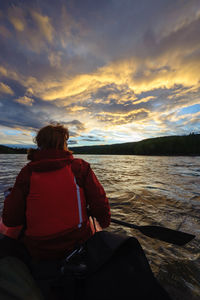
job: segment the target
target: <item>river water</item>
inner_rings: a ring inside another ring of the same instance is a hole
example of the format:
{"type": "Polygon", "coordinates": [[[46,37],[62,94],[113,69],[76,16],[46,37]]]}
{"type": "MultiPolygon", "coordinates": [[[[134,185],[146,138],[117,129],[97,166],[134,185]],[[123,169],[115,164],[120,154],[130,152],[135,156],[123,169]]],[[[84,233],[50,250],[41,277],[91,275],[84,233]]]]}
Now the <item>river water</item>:
{"type": "MultiPolygon", "coordinates": [[[[108,230],[110,231],[128,234],[137,238],[143,248],[155,275],[161,283],[169,292],[174,300],[195,300],[200,299],[200,184],[200,157],[132,156],[92,155],[79,155],[78,157],[82,158],[90,163],[95,173],[104,187],[110,202],[111,207],[112,217],[126,221],[138,225],[159,225],[194,234],[197,237],[185,246],[177,246],[148,237],[133,229],[126,228],[115,224],[111,224],[108,230]]],[[[13,185],[17,174],[27,161],[25,155],[0,154],[0,210],[2,209],[3,199],[3,190],[13,185]]]]}

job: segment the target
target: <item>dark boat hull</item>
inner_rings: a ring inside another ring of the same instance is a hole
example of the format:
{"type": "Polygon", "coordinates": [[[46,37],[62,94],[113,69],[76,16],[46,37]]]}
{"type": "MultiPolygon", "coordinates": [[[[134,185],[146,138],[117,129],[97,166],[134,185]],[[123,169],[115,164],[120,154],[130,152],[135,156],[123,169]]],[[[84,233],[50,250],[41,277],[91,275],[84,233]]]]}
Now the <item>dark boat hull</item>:
{"type": "Polygon", "coordinates": [[[0,244],[0,257],[12,256],[16,257],[25,263],[28,267],[32,275],[43,293],[44,297],[49,300],[54,293],[55,299],[82,299],[93,300],[120,299],[169,300],[170,298],[166,291],[163,289],[154,276],[152,272],[144,252],[137,239],[123,235],[119,235],[104,231],[96,233],[84,246],[84,251],[67,263],[63,261],[43,261],[39,263],[33,263],[28,253],[21,243],[17,240],[1,235],[0,244]],[[81,274],[77,269],[81,265],[86,267],[81,274]],[[65,268],[63,272],[63,264],[65,268]]]}

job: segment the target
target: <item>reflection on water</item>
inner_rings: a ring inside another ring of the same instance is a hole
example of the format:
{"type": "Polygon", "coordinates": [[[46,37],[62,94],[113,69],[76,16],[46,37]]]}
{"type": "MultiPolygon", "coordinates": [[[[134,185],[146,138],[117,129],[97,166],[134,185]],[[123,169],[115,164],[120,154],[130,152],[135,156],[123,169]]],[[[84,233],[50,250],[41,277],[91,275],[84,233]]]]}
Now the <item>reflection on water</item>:
{"type": "MultiPolygon", "coordinates": [[[[165,226],[170,228],[195,234],[196,238],[184,247],[180,247],[146,237],[139,232],[133,229],[124,228],[115,224],[111,224],[109,230],[116,232],[124,233],[135,236],[140,242],[148,258],[152,268],[157,277],[161,282],[170,292],[174,299],[193,300],[200,299],[200,243],[200,157],[174,157],[130,156],[118,156],[78,155],[89,162],[104,187],[109,198],[113,217],[140,225],[144,225],[151,224],[165,226]]],[[[14,183],[15,177],[20,169],[26,162],[26,155],[4,155],[0,154],[0,161],[1,168],[0,173],[0,201],[2,204],[3,198],[3,190],[14,183]]]]}

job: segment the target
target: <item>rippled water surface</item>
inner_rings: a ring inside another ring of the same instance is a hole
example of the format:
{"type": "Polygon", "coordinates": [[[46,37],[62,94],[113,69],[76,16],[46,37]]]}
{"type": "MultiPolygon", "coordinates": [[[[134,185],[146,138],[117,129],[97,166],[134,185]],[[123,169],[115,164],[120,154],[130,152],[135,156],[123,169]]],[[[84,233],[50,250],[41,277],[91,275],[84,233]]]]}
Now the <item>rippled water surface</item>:
{"type": "MultiPolygon", "coordinates": [[[[141,244],[147,256],[153,271],[157,278],[170,293],[173,299],[194,300],[200,299],[200,190],[200,157],[162,157],[142,156],[80,155],[78,156],[88,161],[105,189],[110,201],[112,214],[113,217],[138,225],[159,225],[195,234],[196,238],[186,245],[181,247],[173,245],[150,238],[143,235],[138,231],[111,224],[109,230],[135,236],[141,244]]],[[[0,154],[0,204],[2,209],[3,195],[3,190],[13,185],[16,175],[26,162],[26,155],[6,155],[0,154]]]]}

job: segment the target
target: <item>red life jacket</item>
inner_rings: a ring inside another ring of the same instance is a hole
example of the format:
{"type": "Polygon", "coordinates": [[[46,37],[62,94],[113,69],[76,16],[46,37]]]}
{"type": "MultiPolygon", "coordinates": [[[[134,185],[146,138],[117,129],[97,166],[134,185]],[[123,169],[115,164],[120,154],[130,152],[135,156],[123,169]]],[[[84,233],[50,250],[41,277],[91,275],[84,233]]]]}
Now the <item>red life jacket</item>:
{"type": "Polygon", "coordinates": [[[30,183],[30,190],[27,198],[26,217],[27,224],[26,235],[33,236],[46,236],[59,233],[68,229],[79,228],[81,227],[82,223],[87,221],[88,217],[87,218],[86,202],[83,189],[76,183],[76,179],[71,169],[71,165],[67,164],[65,167],[54,171],[44,172],[32,172],[30,183]]]}

